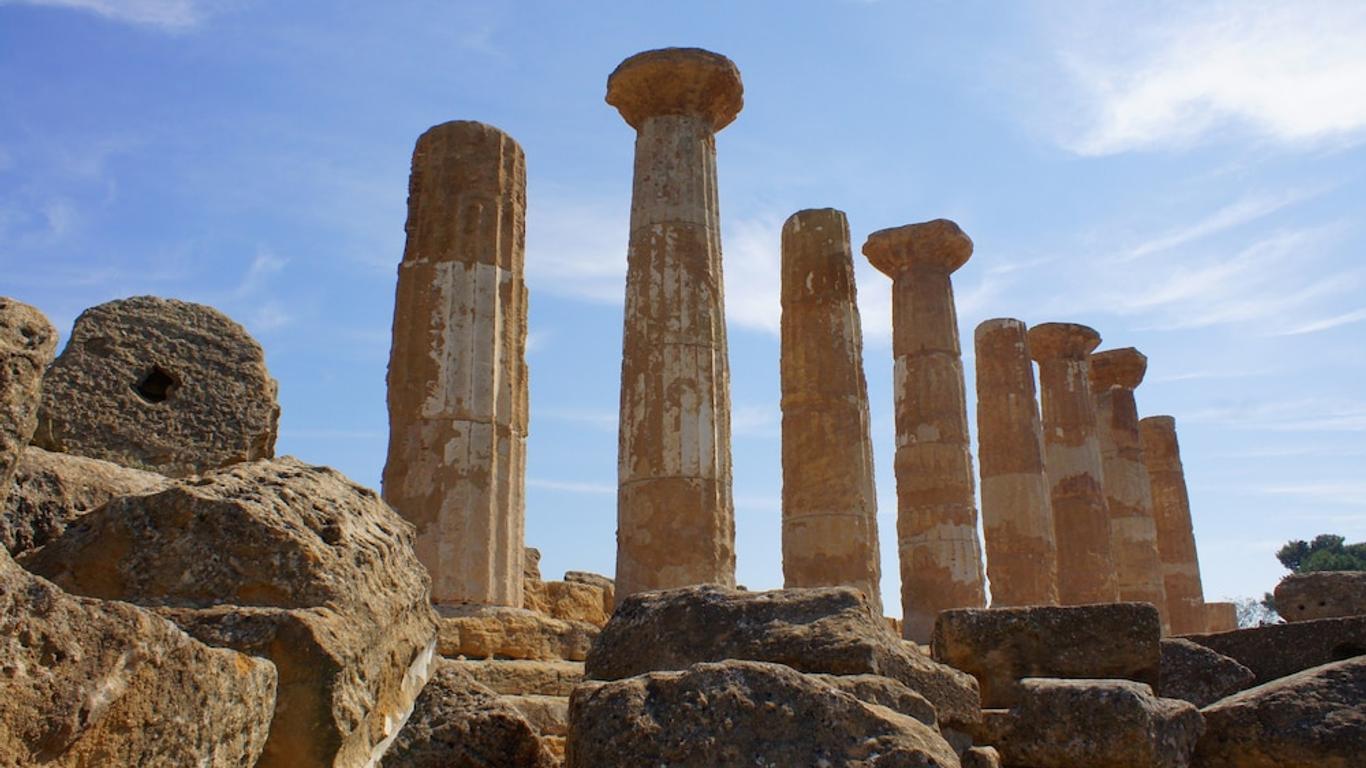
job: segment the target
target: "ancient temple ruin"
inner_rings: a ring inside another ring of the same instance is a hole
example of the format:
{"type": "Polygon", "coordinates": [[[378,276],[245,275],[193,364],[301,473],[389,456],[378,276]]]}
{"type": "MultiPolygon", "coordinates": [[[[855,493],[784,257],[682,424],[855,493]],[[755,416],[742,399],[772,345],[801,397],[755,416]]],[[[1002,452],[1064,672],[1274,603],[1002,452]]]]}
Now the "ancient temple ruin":
{"type": "Polygon", "coordinates": [[[412,157],[405,248],[399,265],[388,381],[390,435],[382,497],[332,469],[274,455],[280,404],[260,346],[241,326],[207,306],[140,296],[87,310],[55,363],[56,331],[38,309],[0,296],[0,766],[427,767],[552,768],[806,766],[980,768],[1217,768],[1278,765],[1359,766],[1366,734],[1366,574],[1300,574],[1276,588],[1289,623],[1239,629],[1233,603],[1205,601],[1174,417],[1141,415],[1135,395],[1148,359],[1132,347],[1096,352],[1101,334],[1079,323],[988,319],[973,334],[984,547],[979,541],[966,382],[951,275],[973,256],[972,240],[943,218],[870,233],[861,251],[891,282],[895,429],[881,435],[870,420],[849,220],[833,207],[795,212],[781,230],[782,590],[736,589],[729,388],[715,137],[742,109],[740,72],[728,58],[700,49],[662,49],[628,57],[607,80],[607,101],[636,132],[621,373],[616,578],[575,570],[547,580],[523,538],[528,386],[525,265],[526,159],[511,135],[476,121],[443,122],[420,136],[412,157]],[[903,637],[883,615],[873,459],[876,446],[894,450],[903,637]]]}
{"type": "Polygon", "coordinates": [[[845,213],[832,209],[798,211],[788,219],[782,230],[781,317],[782,501],[782,558],[785,587],[852,586],[866,594],[874,610],[881,613],[881,575],[871,430],[862,349],[862,334],[848,224],[845,213]]]}
{"type": "Polygon", "coordinates": [[[941,609],[985,606],[983,566],[978,538],[974,478],[967,424],[965,385],[951,277],[972,255],[972,240],[953,222],[941,219],[871,233],[862,250],[875,268],[892,278],[893,312],[894,397],[896,401],[896,470],[898,505],[897,534],[902,580],[903,636],[927,643],[941,609]]]}
{"type": "Polygon", "coordinates": [[[616,581],[617,594],[702,583],[735,584],[734,515],[731,480],[729,363],[725,323],[714,134],[733,121],[743,106],[739,69],[725,57],[695,49],[668,49],[639,54],[624,61],[608,79],[607,100],[637,132],[627,268],[618,460],[618,545],[616,581]]]}
{"type": "Polygon", "coordinates": [[[477,122],[459,121],[435,126],[421,136],[413,153],[406,246],[399,271],[388,382],[390,442],[383,480],[384,499],[417,527],[417,553],[433,578],[433,600],[442,604],[467,602],[511,606],[522,605],[524,526],[525,446],[528,422],[527,338],[527,292],[523,277],[525,237],[525,161],[521,146],[500,130],[477,122]]]}

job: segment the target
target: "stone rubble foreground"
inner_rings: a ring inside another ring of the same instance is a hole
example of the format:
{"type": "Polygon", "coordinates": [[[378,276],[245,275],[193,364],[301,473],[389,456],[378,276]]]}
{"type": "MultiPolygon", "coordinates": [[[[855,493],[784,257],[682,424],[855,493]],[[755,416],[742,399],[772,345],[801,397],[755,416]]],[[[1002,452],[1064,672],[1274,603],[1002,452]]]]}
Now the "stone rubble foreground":
{"type": "Polygon", "coordinates": [[[1147,359],[1133,348],[1095,352],[1100,334],[1081,324],[987,320],[975,332],[984,547],[979,543],[967,403],[951,275],[973,252],[959,225],[942,219],[873,232],[862,251],[892,281],[897,522],[904,622],[881,615],[872,450],[883,438],[871,432],[847,217],[833,208],[799,211],[784,226],[782,241],[783,591],[736,590],[727,360],[715,135],[738,115],[744,98],[738,68],[724,56],[696,49],[664,49],[631,56],[609,77],[607,100],[637,134],[622,361],[616,579],[576,570],[545,581],[523,531],[528,413],[525,156],[510,135],[478,122],[435,125],[414,148],[405,252],[399,267],[389,377],[391,431],[383,498],[328,469],[273,455],[280,407],[259,343],[214,308],[150,296],[114,301],[83,313],[55,364],[56,333],[37,309],[0,297],[0,730],[0,766],[388,766],[942,766],[948,768],[1361,766],[1366,606],[1359,574],[1296,576],[1277,590],[1291,624],[1237,630],[1232,604],[1205,602],[1173,417],[1140,415],[1135,396],[1147,359]]]}

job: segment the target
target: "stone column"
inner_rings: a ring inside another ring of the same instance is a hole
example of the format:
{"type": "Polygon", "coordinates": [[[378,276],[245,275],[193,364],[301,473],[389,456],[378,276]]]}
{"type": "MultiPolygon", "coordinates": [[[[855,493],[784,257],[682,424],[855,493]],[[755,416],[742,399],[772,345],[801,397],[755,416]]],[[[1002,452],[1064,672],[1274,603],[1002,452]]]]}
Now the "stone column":
{"type": "Polygon", "coordinates": [[[439,604],[471,602],[519,607],[522,603],[525,449],[528,424],[526,363],[527,295],[524,279],[525,158],[519,145],[503,132],[481,123],[461,121],[434,126],[419,138],[413,155],[405,252],[399,271],[388,382],[390,443],[383,479],[384,499],[417,527],[416,552],[431,573],[433,601],[439,604]]]}
{"type": "Polygon", "coordinates": [[[983,525],[993,607],[1058,605],[1057,570],[1054,522],[1044,460],[1043,442],[1034,377],[1025,324],[1018,319],[1002,318],[983,321],[975,331],[977,419],[983,525]]]}
{"type": "Polygon", "coordinates": [[[1103,468],[1098,437],[1095,402],[1090,389],[1088,355],[1100,343],[1100,335],[1090,327],[1068,323],[1046,323],[1031,328],[1027,337],[1031,354],[1039,364],[1046,469],[1050,485],[1058,560],[1059,603],[1066,605],[1112,602],[1119,598],[1110,544],[1109,522],[1103,484],[1103,468]]]}
{"type": "Polygon", "coordinates": [[[841,210],[823,209],[799,211],[788,219],[782,231],[781,305],[781,376],[783,500],[782,555],[785,587],[852,586],[862,590],[881,616],[880,565],[876,515],[876,497],[866,381],[863,370],[861,329],[847,219],[841,210]]]}
{"type": "Polygon", "coordinates": [[[618,598],[640,591],[705,583],[734,586],[734,518],[731,484],[729,380],[716,178],[715,133],[730,123],[742,108],[742,84],[736,66],[723,56],[698,49],[664,49],[638,54],[624,61],[608,79],[607,100],[637,132],[625,306],[619,435],[618,540],[616,583],[618,598]]]}
{"type": "Polygon", "coordinates": [[[1120,600],[1151,603],[1159,610],[1164,630],[1170,632],[1148,473],[1144,462],[1134,390],[1143,381],[1148,358],[1134,348],[1126,347],[1091,354],[1090,379],[1097,409],[1098,432],[1103,462],[1103,478],[1110,523],[1111,551],[1115,567],[1120,600]]]}
{"type": "Polygon", "coordinates": [[[1229,602],[1214,602],[1205,604],[1207,625],[1205,631],[1209,633],[1218,633],[1232,631],[1238,629],[1237,607],[1235,603],[1229,602]]]}
{"type": "Polygon", "coordinates": [[[1204,632],[1207,625],[1206,612],[1187,489],[1173,416],[1150,416],[1139,421],[1144,460],[1149,475],[1168,614],[1172,633],[1177,635],[1204,632]]]}
{"type": "Polygon", "coordinates": [[[943,219],[879,231],[871,234],[861,250],[875,267],[893,279],[893,335],[896,442],[895,468],[898,498],[898,541],[901,571],[904,638],[928,643],[940,610],[985,605],[981,552],[977,536],[974,478],[966,418],[965,385],[950,275],[971,257],[972,242],[955,223],[943,219]]]}

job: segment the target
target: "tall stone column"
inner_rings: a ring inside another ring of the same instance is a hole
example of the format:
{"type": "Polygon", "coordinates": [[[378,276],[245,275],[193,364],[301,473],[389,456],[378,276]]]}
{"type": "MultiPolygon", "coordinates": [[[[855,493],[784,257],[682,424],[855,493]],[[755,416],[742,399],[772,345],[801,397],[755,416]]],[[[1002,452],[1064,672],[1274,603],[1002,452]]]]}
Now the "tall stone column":
{"type": "Polygon", "coordinates": [[[1188,495],[1176,432],[1174,418],[1170,416],[1150,416],[1139,421],[1144,460],[1149,475],[1168,614],[1172,634],[1203,633],[1208,624],[1188,495]]]}
{"type": "Polygon", "coordinates": [[[1238,628],[1237,604],[1229,602],[1214,602],[1205,604],[1206,610],[1206,627],[1205,632],[1212,633],[1219,633],[1233,631],[1238,628]]]}
{"type": "Polygon", "coordinates": [[[1110,602],[1118,600],[1118,590],[1110,543],[1110,529],[1103,483],[1103,467],[1097,430],[1096,406],[1090,389],[1088,355],[1101,342],[1098,332],[1086,326],[1068,323],[1046,323],[1031,328],[1027,336],[1032,357],[1038,362],[1047,476],[1049,480],[1057,549],[1059,600],[1064,605],[1110,602]]]}
{"type": "Polygon", "coordinates": [[[523,277],[525,229],[525,159],[519,144],[498,129],[477,122],[457,121],[434,126],[419,138],[413,155],[405,252],[399,270],[388,381],[390,440],[383,480],[384,499],[417,528],[416,552],[431,573],[433,601],[439,604],[470,602],[521,607],[523,594],[525,447],[528,424],[528,376],[526,362],[527,292],[523,277]]]}
{"type": "Polygon", "coordinates": [[[640,591],[705,583],[735,585],[734,517],[731,484],[729,371],[725,323],[714,134],[734,120],[742,106],[742,85],[737,67],[724,56],[697,49],[664,49],[638,54],[625,60],[609,77],[606,99],[637,132],[626,288],[619,436],[618,542],[616,584],[618,598],[640,591]]]}
{"type": "Polygon", "coordinates": [[[1148,472],[1144,462],[1134,390],[1143,381],[1148,358],[1133,347],[1094,352],[1090,358],[1090,379],[1097,409],[1098,432],[1103,462],[1103,479],[1110,522],[1111,546],[1120,600],[1147,602],[1157,607],[1165,630],[1170,631],[1148,472]]]}
{"type": "Polygon", "coordinates": [[[876,497],[866,381],[863,368],[861,328],[847,218],[841,210],[803,210],[789,217],[781,233],[781,375],[783,502],[782,552],[785,587],[852,586],[862,590],[881,616],[880,563],[876,516],[876,497]]]}
{"type": "Polygon", "coordinates": [[[977,419],[983,525],[993,607],[1058,605],[1057,562],[1053,514],[1044,461],[1044,450],[1033,369],[1024,322],[1016,319],[1001,318],[984,321],[975,330],[977,419]]]}
{"type": "Polygon", "coordinates": [[[972,463],[966,417],[965,384],[950,274],[969,260],[973,243],[955,223],[941,219],[872,233],[861,249],[872,265],[893,279],[893,335],[896,442],[895,468],[898,498],[898,541],[901,571],[904,637],[922,643],[928,642],[940,610],[985,605],[981,550],[978,540],[972,463]]]}

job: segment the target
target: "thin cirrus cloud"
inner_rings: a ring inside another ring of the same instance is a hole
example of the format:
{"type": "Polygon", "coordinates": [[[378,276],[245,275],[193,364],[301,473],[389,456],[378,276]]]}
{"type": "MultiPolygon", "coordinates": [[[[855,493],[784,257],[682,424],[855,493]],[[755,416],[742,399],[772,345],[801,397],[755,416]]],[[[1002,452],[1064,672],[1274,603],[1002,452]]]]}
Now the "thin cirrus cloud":
{"type": "Polygon", "coordinates": [[[148,26],[171,32],[183,31],[198,26],[221,4],[199,0],[0,0],[0,5],[29,5],[78,10],[92,13],[112,21],[148,26]]]}
{"type": "Polygon", "coordinates": [[[1193,145],[1215,131],[1233,128],[1280,143],[1301,146],[1328,142],[1355,143],[1366,137],[1366,17],[1366,5],[1354,1],[1331,1],[1307,3],[1227,2],[1208,4],[1166,4],[1160,10],[1111,4],[1060,31],[1059,57],[1073,89],[1072,127],[1061,131],[1060,143],[1078,154],[1096,156],[1139,150],[1178,148],[1193,145]]]}

